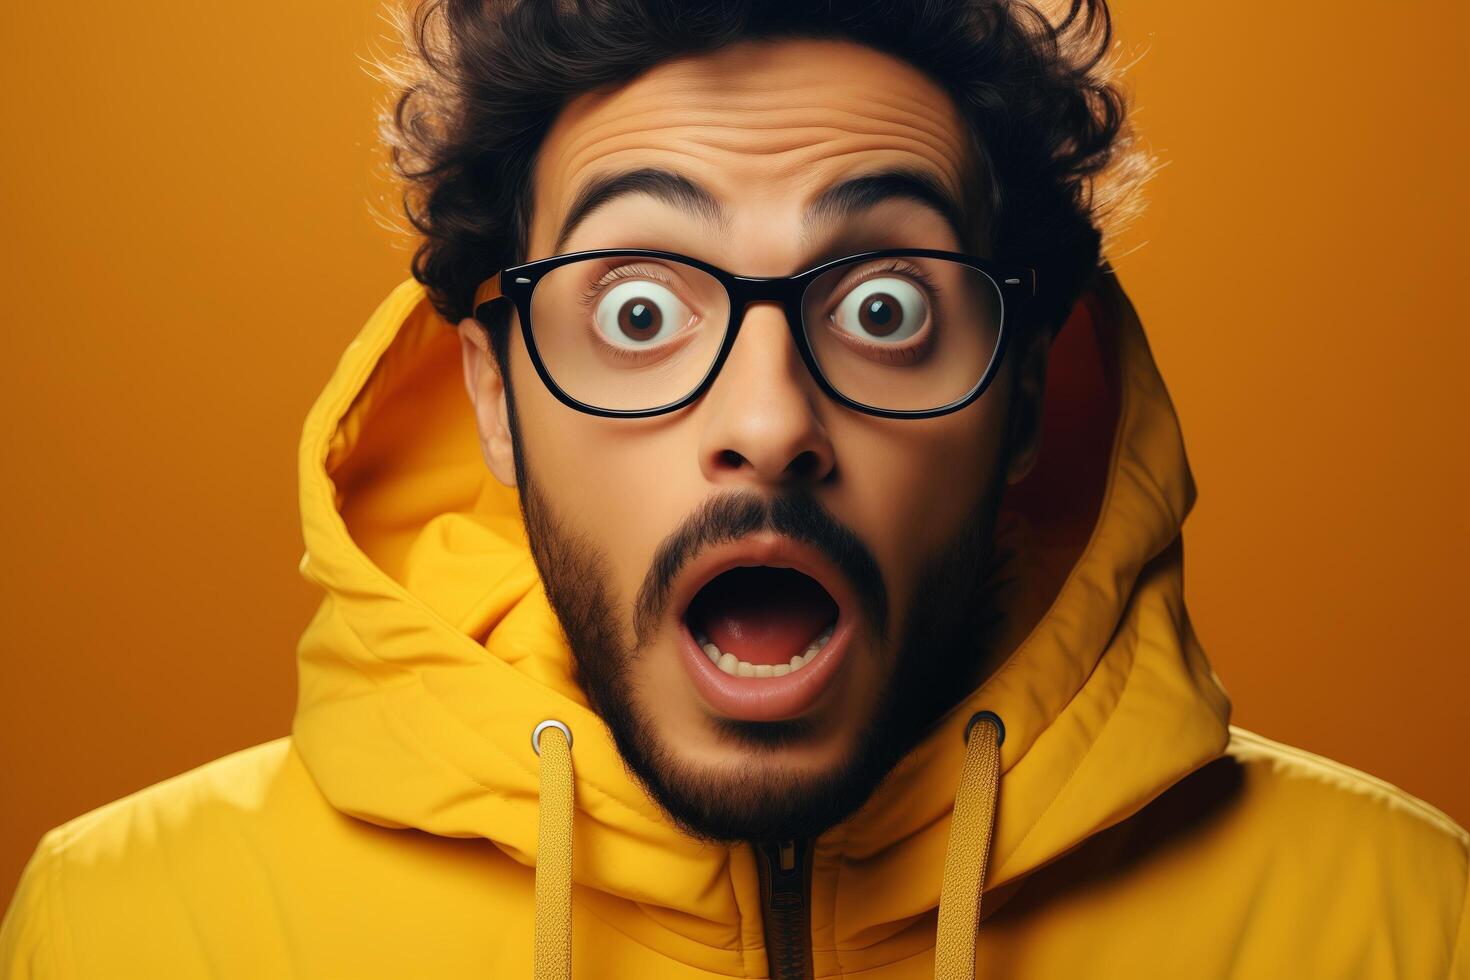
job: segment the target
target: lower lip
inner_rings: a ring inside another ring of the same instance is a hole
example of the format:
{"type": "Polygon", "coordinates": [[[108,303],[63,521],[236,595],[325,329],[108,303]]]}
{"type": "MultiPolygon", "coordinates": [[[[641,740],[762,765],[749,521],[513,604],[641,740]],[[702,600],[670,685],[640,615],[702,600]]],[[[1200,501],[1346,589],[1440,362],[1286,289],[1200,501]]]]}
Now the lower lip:
{"type": "Polygon", "coordinates": [[[774,721],[796,716],[810,708],[837,679],[850,644],[852,625],[845,617],[839,616],[839,621],[825,647],[803,667],[780,677],[744,677],[731,675],[718,668],[696,642],[687,625],[681,618],[679,625],[680,643],[683,659],[698,692],[717,712],[732,718],[754,721],[774,721]]]}

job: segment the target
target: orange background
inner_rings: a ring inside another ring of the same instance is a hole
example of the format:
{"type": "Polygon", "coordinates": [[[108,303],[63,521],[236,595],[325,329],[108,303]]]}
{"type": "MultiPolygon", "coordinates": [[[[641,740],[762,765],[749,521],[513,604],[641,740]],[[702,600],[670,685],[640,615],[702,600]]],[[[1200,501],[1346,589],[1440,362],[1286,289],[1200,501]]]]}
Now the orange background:
{"type": "MultiPolygon", "coordinates": [[[[364,65],[391,40],[373,2],[210,4],[164,0],[148,5],[15,5],[0,79],[9,94],[3,167],[5,336],[0,393],[5,435],[3,612],[6,636],[0,687],[0,892],[7,896],[42,831],[105,802],[234,750],[288,733],[295,696],[294,644],[317,599],[299,575],[294,452],[302,418],[348,340],[408,267],[409,245],[374,218],[398,208],[374,136],[374,106],[383,93],[364,65]]],[[[1187,598],[1200,637],[1235,704],[1234,722],[1382,776],[1470,824],[1464,627],[1467,470],[1465,281],[1467,37],[1470,6],[1451,0],[1388,7],[1321,3],[1233,6],[1118,0],[1112,7],[1141,135],[1167,164],[1146,188],[1150,207],[1110,252],[1141,315],[1181,418],[1201,496],[1186,526],[1187,598]]]]}

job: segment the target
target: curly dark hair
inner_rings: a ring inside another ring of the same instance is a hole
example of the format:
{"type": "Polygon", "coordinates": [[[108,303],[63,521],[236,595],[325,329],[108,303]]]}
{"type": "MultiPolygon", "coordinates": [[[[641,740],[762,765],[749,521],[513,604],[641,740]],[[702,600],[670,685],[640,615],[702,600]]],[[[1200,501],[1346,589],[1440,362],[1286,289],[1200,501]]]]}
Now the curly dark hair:
{"type": "MultiPolygon", "coordinates": [[[[1143,207],[1136,189],[1157,167],[1132,137],[1111,56],[1112,28],[1106,0],[1074,0],[1057,23],[1026,0],[428,0],[389,11],[403,45],[398,55],[374,62],[395,93],[380,115],[379,135],[387,145],[408,220],[421,236],[411,267],[439,314],[453,324],[470,315],[475,287],[495,270],[525,261],[534,157],[561,107],[578,94],[626,82],[667,58],[707,52],[744,39],[793,37],[849,39],[901,58],[925,72],[954,98],[982,160],[988,187],[971,190],[971,197],[987,204],[991,254],[1005,261],[1037,267],[1040,296],[1027,319],[1055,333],[1099,263],[1105,226],[1112,233],[1143,207]]],[[[507,329],[491,329],[494,353],[504,368],[507,329]]]]}

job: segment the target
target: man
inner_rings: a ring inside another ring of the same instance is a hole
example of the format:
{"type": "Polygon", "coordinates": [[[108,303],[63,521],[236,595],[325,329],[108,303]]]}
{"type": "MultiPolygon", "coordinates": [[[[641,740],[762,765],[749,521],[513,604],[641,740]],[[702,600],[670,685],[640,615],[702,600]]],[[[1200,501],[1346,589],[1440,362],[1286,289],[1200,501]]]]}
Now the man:
{"type": "Polygon", "coordinates": [[[1194,636],[1182,603],[1182,523],[1195,497],[1177,422],[1134,310],[1098,251],[1105,194],[1079,194],[1105,166],[1134,187],[1144,172],[1104,68],[1107,9],[1090,4],[1055,26],[1022,4],[489,3],[455,0],[409,25],[419,62],[398,66],[404,95],[387,127],[423,244],[408,279],[369,317],[305,422],[300,453],[305,575],[327,593],[299,645],[300,695],[292,733],[133,794],[47,833],[27,867],[0,938],[8,976],[597,977],[1470,977],[1465,898],[1470,835],[1433,807],[1369,775],[1229,725],[1230,702],[1194,636]]]}

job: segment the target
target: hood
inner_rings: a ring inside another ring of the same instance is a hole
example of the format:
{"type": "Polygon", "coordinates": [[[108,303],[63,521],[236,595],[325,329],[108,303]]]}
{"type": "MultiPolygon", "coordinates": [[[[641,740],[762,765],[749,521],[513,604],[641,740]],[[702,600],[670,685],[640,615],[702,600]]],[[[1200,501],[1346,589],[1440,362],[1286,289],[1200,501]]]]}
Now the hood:
{"type": "MultiPolygon", "coordinates": [[[[713,968],[743,945],[761,945],[756,869],[749,847],[700,844],[679,833],[627,772],[606,727],[573,680],[573,660],[531,558],[514,491],[499,485],[482,460],[454,329],[435,312],[419,282],[409,278],[390,292],[347,348],[304,423],[299,452],[300,503],[306,551],[299,569],[325,596],[298,644],[299,696],[291,732],[310,774],[335,809],[374,824],[460,838],[484,838],[522,865],[536,867],[545,778],[547,807],[566,807],[547,833],[566,836],[562,887],[592,905],[639,903],[618,927],[646,945],[713,968]],[[570,754],[558,746],[546,778],[531,733],[547,718],[562,721],[573,734],[570,754]]],[[[1041,454],[1029,477],[1007,490],[997,540],[1007,555],[1005,662],[934,725],[858,813],[814,842],[812,927],[826,948],[854,949],[884,941],[941,906],[947,850],[978,854],[985,894],[1024,876],[1126,817],[1226,748],[1231,702],[1195,639],[1183,602],[1181,526],[1196,497],[1178,422],[1135,311],[1113,271],[1103,264],[1072,311],[1050,354],[1041,454]],[[996,770],[969,799],[983,809],[983,839],[955,804],[975,782],[968,722],[984,710],[999,716],[1004,726],[996,770]]]]}

